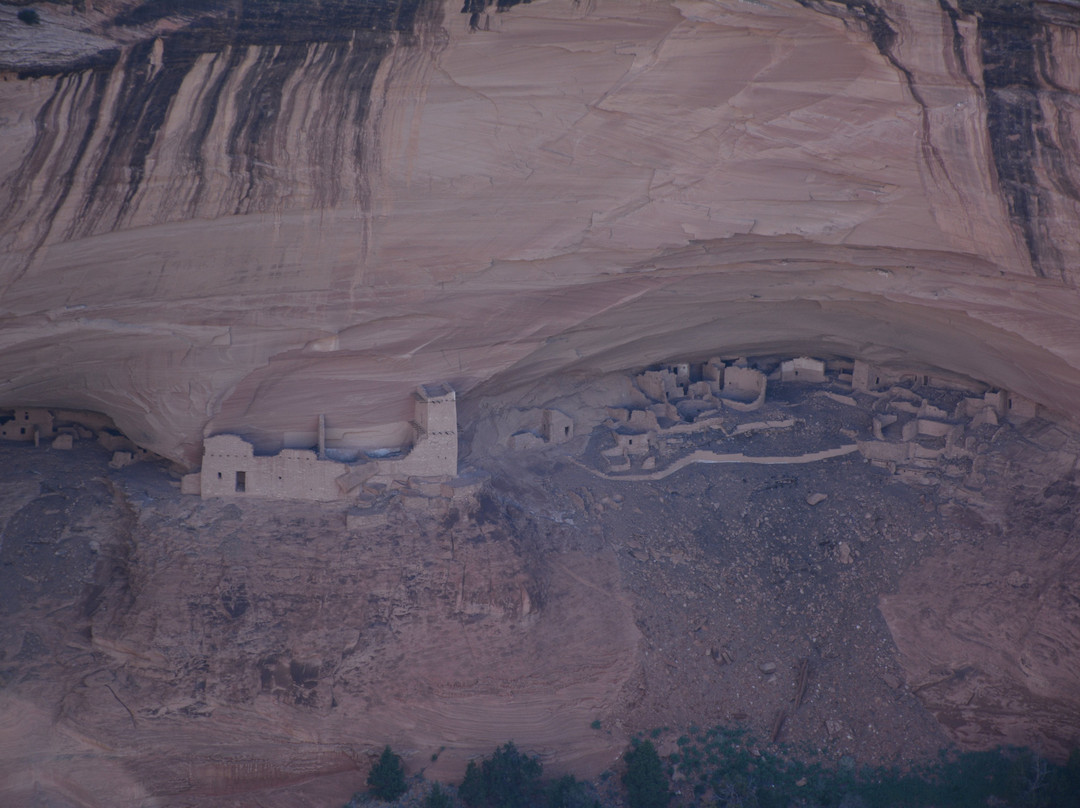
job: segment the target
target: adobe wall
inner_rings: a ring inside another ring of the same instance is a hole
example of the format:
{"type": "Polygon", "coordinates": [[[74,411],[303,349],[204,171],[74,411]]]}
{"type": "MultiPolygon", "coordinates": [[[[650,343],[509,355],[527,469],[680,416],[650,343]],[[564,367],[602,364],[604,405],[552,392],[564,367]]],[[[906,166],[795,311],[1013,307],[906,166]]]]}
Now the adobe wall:
{"type": "Polygon", "coordinates": [[[653,401],[666,402],[668,398],[669,381],[674,384],[674,376],[666,371],[646,371],[635,378],[635,383],[639,390],[653,401]]]}
{"type": "Polygon", "coordinates": [[[781,362],[781,380],[785,382],[798,381],[802,382],[819,383],[826,381],[825,365],[823,361],[803,356],[781,362]]]}
{"type": "Polygon", "coordinates": [[[52,413],[45,409],[29,408],[31,409],[15,409],[13,417],[0,425],[0,438],[8,440],[23,441],[34,441],[43,437],[52,437],[54,433],[54,421],[52,413]]]}
{"type": "Polygon", "coordinates": [[[302,499],[320,501],[331,501],[342,498],[342,492],[336,481],[347,469],[346,465],[332,461],[319,461],[315,451],[287,449],[274,456],[256,458],[251,444],[235,435],[218,435],[204,440],[204,454],[200,478],[200,492],[203,497],[242,497],[249,496],[278,499],[302,499]]]}
{"type": "Polygon", "coordinates": [[[406,456],[400,459],[377,461],[378,470],[373,480],[383,481],[413,477],[424,477],[455,476],[457,472],[457,435],[441,432],[427,434],[406,456]]]}
{"type": "Polygon", "coordinates": [[[458,463],[458,446],[456,404],[456,393],[446,385],[429,385],[420,387],[416,394],[415,416],[416,434],[413,448],[404,458],[378,461],[378,471],[373,479],[384,480],[402,479],[413,476],[421,477],[456,476],[458,463]]]}
{"type": "Polygon", "coordinates": [[[182,483],[182,490],[205,497],[246,497],[331,501],[347,499],[363,481],[387,482],[415,477],[453,477],[457,475],[458,455],[456,409],[456,395],[452,389],[444,385],[422,387],[417,392],[414,427],[416,443],[405,457],[359,463],[346,463],[319,458],[317,452],[306,449],[285,449],[273,456],[256,456],[250,443],[236,435],[217,435],[205,439],[202,467],[197,477],[189,474],[182,483]]]}
{"type": "Polygon", "coordinates": [[[347,472],[348,466],[334,461],[320,461],[316,452],[309,450],[287,449],[272,457],[260,458],[254,483],[255,490],[270,498],[301,499],[320,501],[331,501],[343,498],[343,492],[336,480],[347,472]]]}
{"type": "Polygon", "coordinates": [[[574,420],[559,410],[545,409],[542,418],[542,428],[544,440],[549,443],[559,444],[564,443],[572,439],[574,435],[574,420]]]}
{"type": "Polygon", "coordinates": [[[702,379],[709,384],[713,392],[716,393],[721,389],[725,365],[722,359],[714,357],[704,364],[702,368],[702,379]]]}
{"type": "Polygon", "coordinates": [[[602,456],[611,458],[620,457],[640,456],[650,454],[656,436],[651,432],[629,432],[617,430],[612,431],[615,442],[615,447],[601,451],[602,456]]]}
{"type": "Polygon", "coordinates": [[[723,400],[724,404],[740,411],[752,411],[758,408],[764,403],[767,386],[767,380],[764,374],[754,369],[735,366],[729,366],[724,369],[723,400]]]}

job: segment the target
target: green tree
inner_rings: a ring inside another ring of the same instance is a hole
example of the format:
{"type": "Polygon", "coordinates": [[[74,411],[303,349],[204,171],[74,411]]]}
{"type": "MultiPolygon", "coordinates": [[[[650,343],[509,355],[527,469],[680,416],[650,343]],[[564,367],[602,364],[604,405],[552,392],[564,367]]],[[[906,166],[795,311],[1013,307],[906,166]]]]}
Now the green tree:
{"type": "Polygon", "coordinates": [[[472,760],[468,765],[464,780],[459,788],[459,796],[468,808],[531,808],[542,803],[542,765],[538,758],[521,753],[511,741],[496,750],[491,757],[483,760],[479,767],[472,760]]]}
{"type": "Polygon", "coordinates": [[[577,780],[574,776],[568,774],[548,784],[546,803],[547,808],[599,808],[599,802],[591,797],[585,784],[577,780]]]}
{"type": "Polygon", "coordinates": [[[444,791],[439,783],[435,783],[425,799],[424,804],[424,808],[450,808],[453,804],[452,798],[448,792],[444,791]]]}
{"type": "Polygon", "coordinates": [[[469,761],[463,781],[458,789],[459,796],[465,805],[471,808],[478,808],[486,804],[485,789],[481,769],[474,761],[469,761]]]}
{"type": "Polygon", "coordinates": [[[622,777],[622,781],[627,790],[629,808],[666,808],[672,798],[659,756],[651,740],[633,744],[625,755],[626,771],[622,777]]]}
{"type": "Polygon", "coordinates": [[[367,778],[367,784],[372,794],[379,799],[388,802],[395,800],[407,791],[404,772],[400,757],[392,752],[391,748],[387,745],[384,749],[377,764],[370,771],[367,778]]]}

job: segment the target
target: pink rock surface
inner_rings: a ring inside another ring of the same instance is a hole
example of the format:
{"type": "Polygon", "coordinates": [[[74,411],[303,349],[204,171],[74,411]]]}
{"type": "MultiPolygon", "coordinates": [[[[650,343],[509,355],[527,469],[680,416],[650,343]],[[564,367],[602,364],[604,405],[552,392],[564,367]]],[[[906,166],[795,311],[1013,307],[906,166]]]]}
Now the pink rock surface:
{"type": "Polygon", "coordinates": [[[33,79],[9,72],[0,86],[4,114],[0,171],[4,217],[0,275],[5,321],[0,404],[39,404],[104,410],[139,443],[171,458],[194,463],[203,432],[236,431],[273,450],[288,432],[310,430],[317,415],[368,431],[372,447],[396,442],[405,432],[409,391],[418,380],[450,380],[463,394],[486,381],[501,389],[553,371],[636,365],[678,354],[767,349],[840,354],[946,368],[1014,389],[1055,409],[1067,410],[1077,396],[1076,199],[1069,125],[1076,69],[1068,55],[1074,29],[1038,10],[1029,21],[1043,71],[1006,105],[995,64],[1023,75],[1022,56],[994,54],[995,17],[885,1],[860,17],[840,4],[551,1],[481,15],[472,31],[457,2],[419,4],[401,32],[344,42],[334,30],[225,35],[199,43],[170,32],[198,26],[187,16],[105,28],[102,13],[47,17],[39,42],[9,40],[12,68],[40,63],[33,79]],[[101,57],[93,70],[55,67],[76,51],[101,57]],[[111,62],[93,47],[107,32],[122,47],[111,62]]]}

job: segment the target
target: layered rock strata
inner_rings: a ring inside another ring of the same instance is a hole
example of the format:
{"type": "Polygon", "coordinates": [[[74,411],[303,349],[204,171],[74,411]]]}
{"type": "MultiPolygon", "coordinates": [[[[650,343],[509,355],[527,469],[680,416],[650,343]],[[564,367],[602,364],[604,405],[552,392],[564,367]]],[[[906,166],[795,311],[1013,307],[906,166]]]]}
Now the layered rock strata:
{"type": "Polygon", "coordinates": [[[1075,14],[1067,5],[1042,3],[736,2],[465,4],[429,1],[387,4],[120,3],[43,6],[40,26],[6,25],[2,170],[4,346],[0,403],[81,407],[108,412],[142,446],[191,464],[204,432],[236,431],[266,451],[282,447],[286,431],[311,431],[317,412],[366,432],[371,446],[400,444],[408,432],[409,392],[418,380],[444,379],[466,394],[482,382],[501,390],[553,371],[641,366],[668,356],[768,349],[851,356],[955,370],[1067,411],[1078,392],[1074,271],[1076,265],[1075,14]]]}

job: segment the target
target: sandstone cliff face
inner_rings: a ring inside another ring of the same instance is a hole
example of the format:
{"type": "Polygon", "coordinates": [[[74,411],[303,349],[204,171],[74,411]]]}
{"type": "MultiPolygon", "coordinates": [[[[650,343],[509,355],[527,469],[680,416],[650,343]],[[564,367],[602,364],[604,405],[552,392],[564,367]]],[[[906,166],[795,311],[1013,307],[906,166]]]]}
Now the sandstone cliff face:
{"type": "Polygon", "coordinates": [[[967,523],[971,529],[954,533],[952,542],[905,576],[896,593],[882,597],[881,610],[902,656],[910,687],[936,716],[954,742],[967,746],[1002,744],[1036,747],[1064,759],[1076,745],[1080,716],[1080,681],[1076,657],[1080,642],[1080,608],[1075,494],[1076,437],[1045,426],[1027,430],[1023,441],[992,461],[1000,468],[1011,467],[1012,473],[997,477],[1005,490],[986,490],[986,503],[971,509],[953,507],[956,525],[967,523]]]}
{"type": "Polygon", "coordinates": [[[409,390],[418,380],[446,379],[465,392],[484,382],[499,390],[554,371],[622,368],[673,355],[777,349],[841,354],[946,368],[1017,390],[1062,411],[1080,392],[1073,285],[1077,262],[1076,15],[1068,6],[1036,3],[764,2],[619,2],[454,3],[417,0],[393,4],[110,3],[44,6],[41,26],[6,25],[0,193],[4,330],[0,403],[75,406],[106,411],[137,441],[171,458],[195,463],[203,431],[239,431],[266,450],[281,446],[288,431],[310,431],[319,411],[332,422],[367,429],[373,447],[403,438],[409,390]]]}
{"type": "Polygon", "coordinates": [[[163,469],[110,473],[100,450],[83,446],[69,452],[44,452],[25,445],[3,452],[12,480],[0,493],[0,800],[4,805],[111,806],[339,806],[364,785],[370,750],[390,743],[407,757],[410,772],[457,782],[467,760],[511,738],[575,771],[597,771],[608,765],[626,741],[621,729],[598,733],[589,723],[611,715],[640,655],[631,604],[620,588],[617,560],[610,548],[517,510],[515,516],[490,497],[437,514],[398,510],[384,523],[346,531],[342,512],[313,503],[233,503],[177,497],[163,469]]]}

